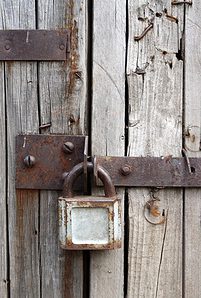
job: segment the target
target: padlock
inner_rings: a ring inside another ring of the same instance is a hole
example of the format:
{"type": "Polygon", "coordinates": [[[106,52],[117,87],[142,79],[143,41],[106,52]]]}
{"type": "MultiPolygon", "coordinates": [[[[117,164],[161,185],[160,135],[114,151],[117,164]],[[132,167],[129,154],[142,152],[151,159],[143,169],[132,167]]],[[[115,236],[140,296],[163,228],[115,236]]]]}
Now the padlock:
{"type": "MultiPolygon", "coordinates": [[[[85,168],[82,162],[73,168],[65,179],[63,191],[63,197],[58,198],[59,226],[59,238],[62,249],[75,250],[96,250],[121,248],[121,201],[117,197],[114,186],[110,177],[106,170],[102,167],[99,166],[97,170],[97,174],[104,186],[105,196],[73,196],[73,185],[75,181],[85,168]]],[[[88,161],[87,166],[88,171],[93,171],[93,164],[88,161]]]]}

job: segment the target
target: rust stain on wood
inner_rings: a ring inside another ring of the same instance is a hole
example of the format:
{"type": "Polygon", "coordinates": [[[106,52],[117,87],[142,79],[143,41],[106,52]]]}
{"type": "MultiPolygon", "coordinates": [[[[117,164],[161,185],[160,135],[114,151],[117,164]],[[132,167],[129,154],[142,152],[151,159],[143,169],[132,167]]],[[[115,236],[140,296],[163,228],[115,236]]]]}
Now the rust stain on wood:
{"type": "MultiPolygon", "coordinates": [[[[67,252],[63,250],[63,254],[65,259],[64,266],[63,286],[63,290],[62,292],[64,296],[64,298],[69,298],[74,297],[73,290],[73,279],[74,281],[73,274],[73,270],[72,261],[74,257],[74,252],[67,252]]],[[[80,269],[81,271],[81,268],[80,269]]]]}
{"type": "Polygon", "coordinates": [[[19,240],[20,238],[23,242],[23,226],[24,208],[25,200],[23,195],[23,191],[19,190],[17,190],[16,193],[16,218],[17,236],[19,240]]]}
{"type": "MultiPolygon", "coordinates": [[[[24,222],[25,211],[27,214],[27,209],[34,210],[35,208],[36,203],[35,200],[38,200],[38,190],[16,190],[16,223],[17,233],[17,237],[21,243],[23,243],[25,237],[24,226],[25,220],[24,222]]],[[[33,233],[36,235],[37,234],[35,229],[33,229],[33,233]]]]}
{"type": "Polygon", "coordinates": [[[70,95],[73,93],[75,85],[76,79],[76,73],[78,73],[79,56],[78,51],[78,27],[77,22],[74,18],[74,1],[72,0],[70,0],[69,6],[70,8],[70,16],[69,20],[68,27],[70,31],[70,46],[69,65],[70,71],[69,76],[68,91],[68,95],[70,95]]]}

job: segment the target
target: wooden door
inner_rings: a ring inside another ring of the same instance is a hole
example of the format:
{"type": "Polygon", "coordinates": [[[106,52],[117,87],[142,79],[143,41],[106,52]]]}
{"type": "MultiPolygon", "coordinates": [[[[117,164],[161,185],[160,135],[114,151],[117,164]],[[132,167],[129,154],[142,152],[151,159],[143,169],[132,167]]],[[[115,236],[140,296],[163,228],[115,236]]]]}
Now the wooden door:
{"type": "Polygon", "coordinates": [[[152,225],[145,220],[143,213],[144,205],[151,197],[153,190],[148,188],[116,189],[122,200],[123,234],[122,249],[111,251],[71,252],[60,249],[58,239],[57,204],[58,192],[48,191],[15,191],[15,136],[20,133],[26,133],[88,135],[90,143],[90,154],[125,156],[181,156],[181,149],[186,149],[189,156],[201,157],[200,151],[201,111],[201,78],[200,74],[201,46],[201,4],[199,0],[186,1],[174,0],[103,0],[99,1],[85,0],[0,0],[0,29],[70,29],[71,47],[68,62],[0,62],[0,144],[0,232],[1,236],[0,249],[0,297],[33,298],[43,297],[92,298],[135,298],[139,297],[170,298],[174,297],[199,298],[201,290],[201,236],[200,227],[201,205],[201,191],[193,189],[158,189],[155,194],[160,200],[160,208],[164,209],[167,219],[163,225],[152,225]]]}

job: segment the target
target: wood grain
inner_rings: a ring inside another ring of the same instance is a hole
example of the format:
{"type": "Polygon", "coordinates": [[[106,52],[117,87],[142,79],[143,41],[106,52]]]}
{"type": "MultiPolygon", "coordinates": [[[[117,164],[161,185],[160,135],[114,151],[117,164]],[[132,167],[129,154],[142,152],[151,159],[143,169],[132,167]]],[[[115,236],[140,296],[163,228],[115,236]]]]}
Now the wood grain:
{"type": "MultiPolygon", "coordinates": [[[[189,157],[201,157],[200,147],[201,127],[201,122],[200,118],[201,112],[201,102],[200,98],[201,90],[200,80],[201,46],[201,34],[200,30],[201,22],[200,18],[201,10],[201,2],[196,0],[191,7],[186,7],[186,21],[185,44],[185,146],[189,157]]],[[[201,270],[201,261],[200,250],[201,240],[200,225],[201,205],[200,201],[201,193],[200,189],[185,189],[185,209],[184,213],[185,217],[185,297],[193,297],[197,298],[200,297],[201,285],[201,278],[200,274],[201,270]]]]}
{"type": "MultiPolygon", "coordinates": [[[[94,25],[93,30],[93,95],[92,118],[92,154],[109,155],[124,155],[125,134],[124,130],[125,126],[125,45],[126,15],[126,1],[119,0],[105,1],[94,1],[93,14],[94,25]]],[[[123,297],[123,286],[124,282],[123,263],[123,246],[122,249],[113,251],[95,252],[91,252],[90,281],[90,297],[106,298],[109,297],[123,297]]],[[[123,199],[123,189],[117,193],[123,199]]]]}
{"type": "MultiPolygon", "coordinates": [[[[47,1],[38,0],[38,25],[39,29],[46,29],[65,28],[70,30],[71,39],[70,54],[68,61],[64,63],[40,63],[38,71],[39,85],[40,119],[41,125],[51,123],[50,128],[40,130],[44,133],[87,134],[87,76],[87,1],[76,1],[72,0],[68,1],[60,0],[53,1],[45,0],[47,1]]],[[[40,199],[40,244],[41,266],[41,295],[47,297],[57,297],[78,298],[83,296],[83,259],[82,252],[71,252],[63,250],[59,247],[58,232],[57,204],[58,192],[42,191],[40,199]]]]}
{"type": "MultiPolygon", "coordinates": [[[[128,156],[180,156],[182,144],[182,106],[183,62],[178,59],[181,35],[183,28],[183,8],[171,7],[171,1],[150,1],[141,0],[137,1],[129,1],[128,9],[129,23],[129,33],[128,54],[127,75],[129,94],[129,137],[128,156]],[[140,36],[150,25],[150,30],[137,42],[134,37],[140,36]],[[174,19],[168,16],[172,15],[174,19]]],[[[129,247],[128,270],[128,290],[127,297],[182,297],[182,213],[183,203],[181,190],[159,190],[154,194],[159,200],[160,211],[164,210],[167,219],[163,225],[152,225],[145,220],[143,212],[145,203],[151,199],[151,189],[134,189],[129,191],[129,247]]]]}
{"type": "MultiPolygon", "coordinates": [[[[7,175],[7,186],[9,235],[10,275],[10,293],[12,297],[39,297],[40,280],[39,274],[38,234],[37,236],[38,224],[38,195],[37,191],[18,192],[16,197],[15,182],[15,136],[19,133],[34,133],[38,132],[38,116],[37,93],[37,68],[35,63],[17,63],[11,62],[5,64],[5,90],[6,110],[7,114],[3,116],[7,118],[7,160],[8,164],[7,175]]],[[[16,29],[21,28],[26,29],[35,28],[35,1],[25,1],[21,0],[9,1],[1,1],[1,19],[2,29],[16,29]]]]}
{"type": "Polygon", "coordinates": [[[8,252],[7,245],[7,235],[8,229],[6,215],[7,217],[6,204],[6,148],[6,131],[5,108],[5,92],[4,83],[5,85],[4,76],[4,65],[2,62],[0,65],[0,89],[1,93],[0,98],[1,96],[0,105],[0,141],[1,145],[0,156],[1,163],[0,164],[0,199],[1,197],[0,204],[0,233],[1,237],[0,248],[1,253],[0,256],[0,297],[7,297],[7,287],[9,284],[7,273],[9,264],[7,262],[7,256],[8,252]]]}

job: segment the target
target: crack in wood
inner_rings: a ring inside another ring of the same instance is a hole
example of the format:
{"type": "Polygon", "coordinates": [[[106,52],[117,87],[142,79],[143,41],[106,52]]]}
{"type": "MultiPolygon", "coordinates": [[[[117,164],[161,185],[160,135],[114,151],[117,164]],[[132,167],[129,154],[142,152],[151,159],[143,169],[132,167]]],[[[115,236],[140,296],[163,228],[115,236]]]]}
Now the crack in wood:
{"type": "Polygon", "coordinates": [[[158,298],[158,294],[159,282],[161,269],[163,257],[165,244],[167,230],[168,216],[168,209],[166,212],[166,218],[164,232],[162,242],[161,251],[159,263],[158,270],[156,285],[156,289],[155,298],[158,298]]]}

